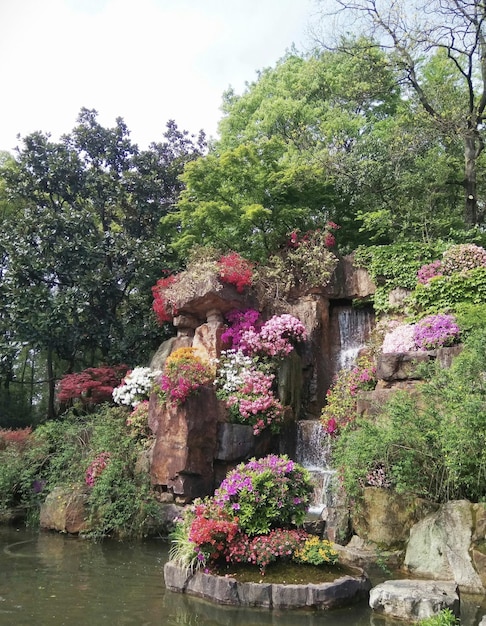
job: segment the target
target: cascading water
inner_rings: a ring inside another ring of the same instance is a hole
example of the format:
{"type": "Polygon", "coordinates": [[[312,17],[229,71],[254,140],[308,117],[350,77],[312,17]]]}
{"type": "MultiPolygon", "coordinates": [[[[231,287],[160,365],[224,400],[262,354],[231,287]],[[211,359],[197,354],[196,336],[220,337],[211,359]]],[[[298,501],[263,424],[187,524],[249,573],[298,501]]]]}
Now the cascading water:
{"type": "Polygon", "coordinates": [[[337,364],[338,370],[343,369],[349,369],[355,362],[358,355],[359,351],[364,345],[374,325],[374,315],[372,311],[368,309],[357,309],[350,306],[344,306],[337,309],[337,315],[340,343],[340,348],[337,355],[337,364]]]}
{"type": "Polygon", "coordinates": [[[329,467],[330,445],[329,437],[319,420],[299,420],[297,424],[297,435],[296,460],[309,471],[314,488],[314,497],[308,512],[311,517],[323,517],[324,511],[332,505],[333,495],[332,483],[336,472],[329,467]]]}

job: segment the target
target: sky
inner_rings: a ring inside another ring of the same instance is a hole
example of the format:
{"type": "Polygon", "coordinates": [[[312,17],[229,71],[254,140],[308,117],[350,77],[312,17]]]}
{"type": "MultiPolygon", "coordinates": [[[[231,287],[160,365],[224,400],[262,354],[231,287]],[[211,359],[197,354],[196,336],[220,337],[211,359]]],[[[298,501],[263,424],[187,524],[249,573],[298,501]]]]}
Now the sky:
{"type": "Polygon", "coordinates": [[[168,120],[174,119],[179,128],[195,133],[203,128],[209,136],[216,136],[223,93],[230,86],[242,94],[246,84],[256,79],[258,70],[274,65],[293,44],[300,51],[308,50],[313,43],[309,31],[317,14],[316,0],[0,0],[0,77],[2,88],[0,103],[0,150],[12,151],[20,143],[17,135],[24,136],[35,131],[49,132],[55,141],[61,134],[71,132],[82,107],[97,109],[101,125],[112,128],[117,117],[123,118],[135,143],[145,149],[151,141],[161,141],[168,120]]]}

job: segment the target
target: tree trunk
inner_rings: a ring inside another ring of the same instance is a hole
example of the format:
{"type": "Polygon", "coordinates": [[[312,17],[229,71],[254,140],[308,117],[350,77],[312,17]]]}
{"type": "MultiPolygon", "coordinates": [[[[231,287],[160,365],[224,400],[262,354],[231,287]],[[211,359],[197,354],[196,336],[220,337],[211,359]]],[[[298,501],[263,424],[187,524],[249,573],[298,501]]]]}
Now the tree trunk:
{"type": "Polygon", "coordinates": [[[477,195],[476,168],[478,152],[477,144],[477,140],[474,134],[466,134],[464,138],[465,169],[464,174],[465,204],[464,215],[464,219],[466,226],[474,226],[477,222],[477,195]]]}
{"type": "Polygon", "coordinates": [[[47,351],[47,369],[48,391],[47,419],[54,419],[56,415],[54,402],[55,396],[55,383],[53,363],[53,352],[50,346],[47,351]]]}

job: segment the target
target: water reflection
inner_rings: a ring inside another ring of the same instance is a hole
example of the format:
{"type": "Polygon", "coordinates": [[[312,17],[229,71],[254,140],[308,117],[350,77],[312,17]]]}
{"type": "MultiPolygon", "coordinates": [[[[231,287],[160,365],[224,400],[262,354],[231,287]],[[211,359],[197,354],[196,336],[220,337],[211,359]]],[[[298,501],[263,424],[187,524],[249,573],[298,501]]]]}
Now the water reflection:
{"type": "MultiPolygon", "coordinates": [[[[168,546],[162,539],[135,543],[104,542],[95,543],[53,533],[35,533],[0,526],[0,626],[94,626],[108,624],[115,626],[135,625],[142,626],[286,626],[399,626],[400,622],[386,621],[372,614],[365,603],[342,610],[324,611],[268,611],[261,609],[240,609],[215,605],[206,601],[166,591],[163,582],[163,566],[167,558],[168,546]]],[[[466,621],[462,621],[462,626],[473,626],[478,623],[476,613],[466,621]]]]}

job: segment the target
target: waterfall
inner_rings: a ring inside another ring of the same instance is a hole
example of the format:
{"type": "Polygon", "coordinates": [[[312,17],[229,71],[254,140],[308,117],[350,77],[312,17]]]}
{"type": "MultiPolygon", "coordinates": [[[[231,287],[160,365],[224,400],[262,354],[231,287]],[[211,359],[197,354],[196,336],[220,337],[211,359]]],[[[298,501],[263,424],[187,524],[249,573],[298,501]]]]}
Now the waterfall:
{"type": "Polygon", "coordinates": [[[328,436],[319,420],[299,420],[297,426],[296,461],[309,471],[314,489],[314,495],[308,512],[310,517],[323,517],[323,512],[333,504],[333,479],[336,472],[329,467],[330,451],[330,444],[328,436]]]}
{"type": "Polygon", "coordinates": [[[337,369],[349,369],[355,362],[358,355],[359,351],[364,345],[370,333],[374,326],[374,315],[371,310],[364,308],[360,309],[349,306],[337,307],[337,316],[339,333],[340,347],[337,356],[337,369]]]}

